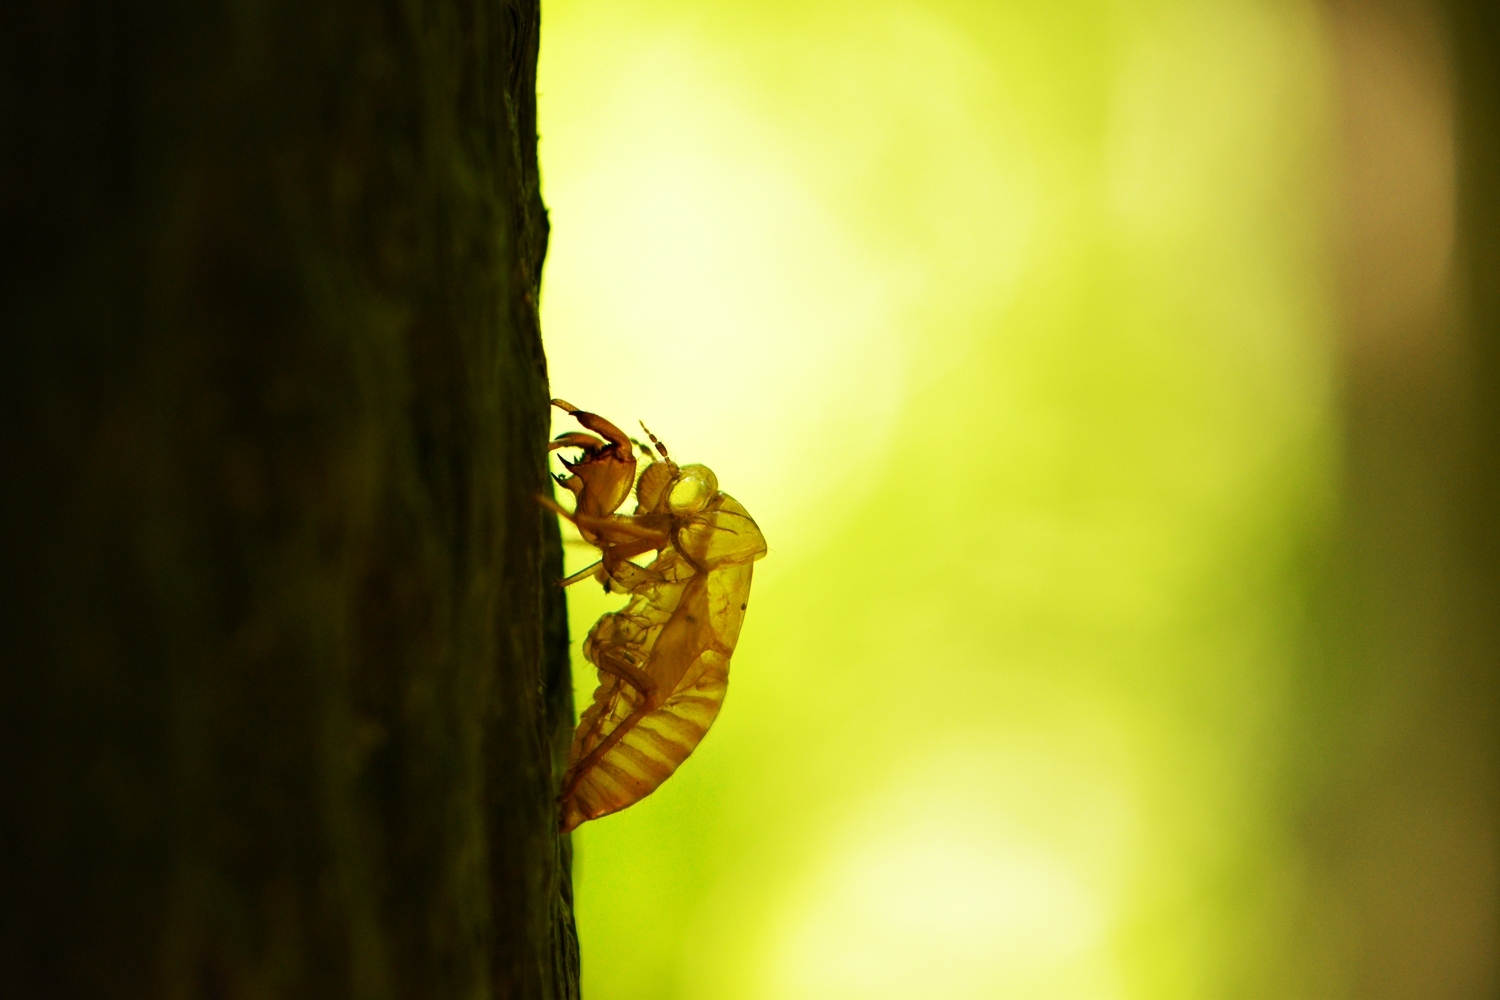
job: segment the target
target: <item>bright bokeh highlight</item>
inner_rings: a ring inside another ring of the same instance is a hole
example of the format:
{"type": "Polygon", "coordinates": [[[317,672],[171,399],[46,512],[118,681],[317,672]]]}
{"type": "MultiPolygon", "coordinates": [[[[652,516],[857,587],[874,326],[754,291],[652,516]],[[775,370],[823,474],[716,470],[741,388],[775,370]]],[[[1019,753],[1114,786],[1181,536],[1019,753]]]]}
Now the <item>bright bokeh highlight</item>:
{"type": "MultiPolygon", "coordinates": [[[[1274,799],[1299,625],[1302,560],[1329,511],[1329,307],[1325,266],[1326,53],[1313,7],[1293,2],[751,4],[553,0],[545,6],[539,90],[544,191],[553,225],[541,307],[553,392],[624,425],[643,418],[681,460],[708,463],[767,535],[722,716],[694,757],[653,797],[574,834],[585,996],[607,998],[1210,997],[1246,980],[1245,963],[1279,935],[1297,864],[1274,799]]],[[[583,584],[569,592],[579,704],[596,683],[576,645],[596,617],[621,602],[583,584]]]]}

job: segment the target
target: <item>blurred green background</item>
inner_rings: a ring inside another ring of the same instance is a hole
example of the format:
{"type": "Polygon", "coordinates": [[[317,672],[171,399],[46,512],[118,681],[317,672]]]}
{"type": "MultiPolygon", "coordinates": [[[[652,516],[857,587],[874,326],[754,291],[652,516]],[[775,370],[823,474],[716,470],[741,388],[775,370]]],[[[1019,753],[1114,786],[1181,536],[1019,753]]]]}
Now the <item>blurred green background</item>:
{"type": "MultiPolygon", "coordinates": [[[[703,745],[658,794],[574,834],[585,996],[605,998],[1136,997],[1401,993],[1402,975],[1436,986],[1421,962],[1382,956],[1384,932],[1413,954],[1435,945],[1377,925],[1383,901],[1432,931],[1460,988],[1486,982],[1493,869],[1479,871],[1492,816],[1461,795],[1456,810],[1480,825],[1467,841],[1442,814],[1418,853],[1457,857],[1420,896],[1339,871],[1340,858],[1399,865],[1411,838],[1371,842],[1357,802],[1344,841],[1319,839],[1321,805],[1393,750],[1368,702],[1417,698],[1422,687],[1354,683],[1350,639],[1400,614],[1338,582],[1360,555],[1361,466],[1350,458],[1350,371],[1439,371],[1452,259],[1452,116],[1437,29],[1406,7],[1378,17],[1302,2],[782,2],[551,0],[545,4],[539,89],[543,184],[553,223],[542,310],[553,392],[628,427],[643,418],[682,461],[703,461],[756,517],[772,547],[757,573],[724,713],[703,745]],[[1456,903],[1443,879],[1480,888],[1456,903]]],[[[576,643],[613,600],[588,584],[569,592],[579,703],[596,682],[576,643]]],[[[1373,533],[1383,537],[1427,509],[1419,496],[1373,533]]]]}

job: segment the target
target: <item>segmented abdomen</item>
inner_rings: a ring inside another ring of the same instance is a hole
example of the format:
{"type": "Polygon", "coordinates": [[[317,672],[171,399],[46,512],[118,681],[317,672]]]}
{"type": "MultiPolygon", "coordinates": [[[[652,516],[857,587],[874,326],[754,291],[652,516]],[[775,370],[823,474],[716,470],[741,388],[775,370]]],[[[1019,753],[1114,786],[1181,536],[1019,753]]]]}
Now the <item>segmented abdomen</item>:
{"type": "Polygon", "coordinates": [[[740,629],[753,566],[750,562],[730,564],[679,580],[670,579],[679,570],[692,573],[670,549],[651,568],[664,570],[669,579],[636,593],[624,609],[598,621],[584,645],[586,657],[600,668],[601,684],[579,724],[570,756],[562,815],[564,833],[583,822],[623,809],[654,791],[698,746],[717,716],[726,693],[729,664],[740,629]],[[610,664],[629,666],[650,678],[655,687],[650,705],[635,685],[611,670],[610,664]],[[616,735],[612,746],[589,761],[590,755],[616,735]]]}
{"type": "MultiPolygon", "coordinates": [[[[583,822],[623,809],[654,791],[692,753],[715,720],[727,690],[728,658],[711,652],[703,658],[703,668],[692,682],[669,696],[661,706],[648,713],[584,773],[563,805],[563,828],[565,833],[583,822]]],[[[621,684],[620,699],[634,707],[639,701],[633,689],[621,684]]]]}

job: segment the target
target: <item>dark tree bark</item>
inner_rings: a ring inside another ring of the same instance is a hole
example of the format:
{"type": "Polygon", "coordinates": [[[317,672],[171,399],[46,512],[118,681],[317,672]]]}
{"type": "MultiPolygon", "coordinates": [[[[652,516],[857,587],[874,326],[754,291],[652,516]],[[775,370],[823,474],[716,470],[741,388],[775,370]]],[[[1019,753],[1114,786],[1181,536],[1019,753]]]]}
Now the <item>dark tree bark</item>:
{"type": "Polygon", "coordinates": [[[534,304],[547,231],[535,163],[536,1],[158,0],[102,6],[67,0],[13,0],[0,6],[0,405],[3,409],[3,680],[0,684],[0,996],[571,997],[578,991],[566,844],[557,837],[553,799],[572,716],[556,531],[534,501],[545,482],[546,378],[534,304]]]}

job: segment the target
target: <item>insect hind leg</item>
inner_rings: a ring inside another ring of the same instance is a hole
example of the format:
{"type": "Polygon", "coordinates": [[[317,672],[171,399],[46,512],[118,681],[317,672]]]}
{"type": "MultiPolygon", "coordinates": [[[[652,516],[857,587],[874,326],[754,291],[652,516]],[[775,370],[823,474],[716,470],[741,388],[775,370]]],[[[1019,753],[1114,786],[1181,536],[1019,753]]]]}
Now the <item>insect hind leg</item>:
{"type": "Polygon", "coordinates": [[[653,679],[612,651],[604,651],[595,662],[601,672],[610,674],[639,691],[643,701],[629,715],[568,771],[558,801],[564,801],[572,795],[587,774],[644,718],[658,707],[656,698],[657,684],[653,679]]]}
{"type": "Polygon", "coordinates": [[[603,566],[603,560],[600,559],[561,580],[559,586],[565,588],[589,578],[597,578],[603,566]]]}

